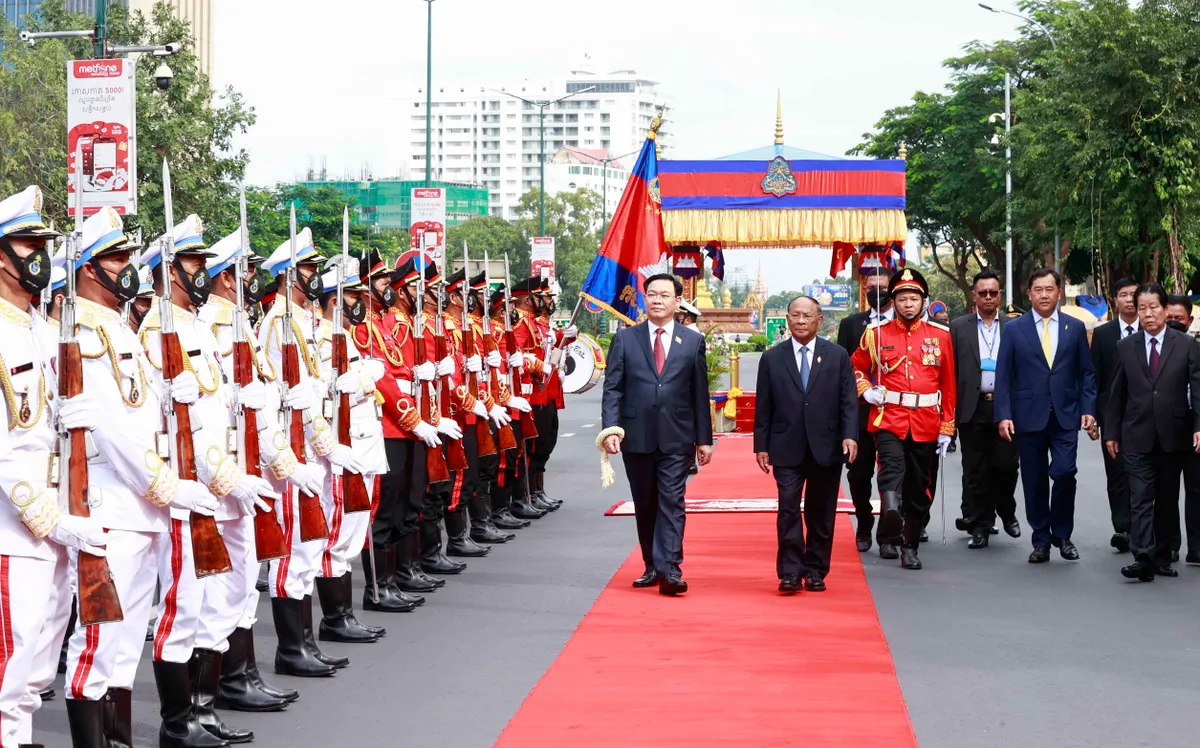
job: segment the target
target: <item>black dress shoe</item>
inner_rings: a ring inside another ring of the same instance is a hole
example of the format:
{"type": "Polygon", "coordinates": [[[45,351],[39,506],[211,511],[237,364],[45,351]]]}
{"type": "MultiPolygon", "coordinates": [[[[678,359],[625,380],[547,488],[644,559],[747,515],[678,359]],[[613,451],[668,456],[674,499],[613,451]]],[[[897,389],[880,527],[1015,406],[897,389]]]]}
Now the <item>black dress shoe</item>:
{"type": "Polygon", "coordinates": [[[1153,565],[1145,561],[1139,560],[1131,564],[1122,568],[1121,571],[1122,576],[1128,579],[1136,579],[1143,582],[1149,582],[1154,581],[1155,571],[1153,565]]]}
{"type": "Polygon", "coordinates": [[[778,592],[786,594],[794,594],[800,592],[802,588],[799,574],[785,574],[781,580],[778,587],[778,592]]]}
{"type": "Polygon", "coordinates": [[[1200,565],[1200,553],[1193,552],[1189,552],[1185,558],[1185,563],[1189,565],[1200,565]]]}
{"type": "Polygon", "coordinates": [[[1114,548],[1118,553],[1125,553],[1130,551],[1130,542],[1129,533],[1114,533],[1110,540],[1110,546],[1114,548]]]}
{"type": "Polygon", "coordinates": [[[922,528],[919,539],[921,543],[925,543],[929,542],[929,537],[927,531],[922,528]]]}
{"type": "Polygon", "coordinates": [[[880,543],[879,548],[879,555],[881,559],[893,560],[899,558],[899,553],[895,544],[888,543],[880,543]]]}
{"type": "Polygon", "coordinates": [[[1035,546],[1028,559],[1028,563],[1047,563],[1050,559],[1050,545],[1041,545],[1039,546],[1035,546]]]}
{"type": "Polygon", "coordinates": [[[976,550],[977,549],[984,549],[988,547],[990,534],[986,528],[976,528],[973,532],[970,540],[967,545],[968,549],[976,550]]]}
{"type": "Polygon", "coordinates": [[[902,548],[901,553],[901,567],[910,570],[919,570],[923,568],[916,549],[912,548],[902,548]]]}
{"type": "Polygon", "coordinates": [[[1170,553],[1170,559],[1172,563],[1177,563],[1179,560],[1179,550],[1172,550],[1170,553]]]}
{"type": "Polygon", "coordinates": [[[811,572],[805,577],[804,583],[807,590],[811,592],[821,592],[826,591],[826,585],[819,573],[811,572]]]}
{"type": "Polygon", "coordinates": [[[864,537],[856,537],[856,545],[857,549],[860,553],[864,553],[870,551],[872,544],[872,540],[870,536],[864,537]]]}
{"type": "MultiPolygon", "coordinates": [[[[1002,520],[1003,526],[1006,533],[1013,538],[1019,538],[1021,535],[1021,527],[1019,522],[1015,517],[1007,520],[1002,520]]],[[[994,527],[992,532],[995,532],[994,527]]]]}
{"type": "Polygon", "coordinates": [[[955,524],[956,529],[963,532],[971,533],[973,520],[963,517],[960,518],[956,518],[955,524]]]}
{"type": "Polygon", "coordinates": [[[659,578],[659,593],[663,595],[673,596],[686,593],[688,589],[688,585],[679,574],[669,574],[659,578]]]}
{"type": "Polygon", "coordinates": [[[40,691],[39,694],[40,699],[44,702],[49,701],[54,699],[56,695],[56,691],[53,687],[49,687],[40,691]]]}
{"type": "Polygon", "coordinates": [[[999,530],[994,526],[991,527],[987,529],[990,535],[997,535],[999,534],[999,530]]]}
{"type": "Polygon", "coordinates": [[[1171,567],[1170,565],[1155,565],[1153,568],[1154,575],[1159,576],[1174,578],[1179,576],[1179,572],[1171,567]]]}
{"type": "Polygon", "coordinates": [[[1064,560],[1077,561],[1080,559],[1080,554],[1076,546],[1069,540],[1062,540],[1059,545],[1060,555],[1064,560]]]}
{"type": "Polygon", "coordinates": [[[648,567],[641,576],[633,581],[632,586],[635,588],[648,588],[656,585],[658,580],[658,575],[656,570],[648,567]]]}

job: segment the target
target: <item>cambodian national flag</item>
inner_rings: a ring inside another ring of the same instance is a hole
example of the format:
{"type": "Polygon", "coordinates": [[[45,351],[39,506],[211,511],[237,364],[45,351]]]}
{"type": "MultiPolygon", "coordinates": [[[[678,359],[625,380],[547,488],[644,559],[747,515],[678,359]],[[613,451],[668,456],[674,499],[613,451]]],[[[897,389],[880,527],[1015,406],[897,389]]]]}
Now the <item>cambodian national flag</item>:
{"type": "Polygon", "coordinates": [[[644,143],[626,188],[580,292],[585,298],[610,311],[632,325],[645,318],[645,306],[642,285],[645,278],[661,273],[671,273],[669,249],[665,243],[659,193],[657,161],[654,138],[653,133],[644,143]]]}

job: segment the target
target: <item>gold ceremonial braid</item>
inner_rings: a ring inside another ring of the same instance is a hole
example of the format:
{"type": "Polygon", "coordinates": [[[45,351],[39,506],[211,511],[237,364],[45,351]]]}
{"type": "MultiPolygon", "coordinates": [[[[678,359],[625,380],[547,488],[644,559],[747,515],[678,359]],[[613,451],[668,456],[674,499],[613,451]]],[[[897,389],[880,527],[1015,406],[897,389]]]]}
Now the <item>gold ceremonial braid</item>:
{"type": "Polygon", "coordinates": [[[252,357],[255,369],[261,378],[267,381],[274,381],[276,377],[274,366],[269,357],[264,350],[259,348],[248,328],[245,332],[246,341],[252,352],[252,357]],[[260,362],[260,353],[262,358],[270,369],[269,373],[264,370],[260,362]]]}
{"type": "Polygon", "coordinates": [[[122,378],[116,353],[102,325],[95,329],[105,347],[101,353],[107,352],[114,374],[118,389],[123,401],[131,408],[140,408],[146,401],[147,384],[144,370],[135,355],[134,360],[138,370],[138,382],[131,376],[130,396],[126,397],[122,387],[122,378]],[[138,386],[140,381],[140,391],[138,386]]]}
{"type": "MultiPolygon", "coordinates": [[[[218,322],[214,322],[211,327],[214,339],[218,341],[220,340],[219,331],[222,325],[218,322]]],[[[231,340],[231,346],[228,352],[220,352],[218,347],[219,355],[223,358],[233,355],[233,345],[231,340]]]]}
{"type": "Polygon", "coordinates": [[[293,317],[292,322],[293,330],[301,357],[304,362],[310,376],[320,380],[320,374],[318,366],[308,348],[307,342],[297,321],[293,317]]]}
{"type": "Polygon", "coordinates": [[[0,382],[10,414],[10,418],[8,426],[9,431],[19,428],[24,429],[30,429],[40,420],[46,405],[46,388],[44,372],[39,375],[38,409],[31,419],[23,415],[28,412],[27,393],[21,393],[22,403],[18,405],[16,393],[9,374],[9,368],[0,355],[0,382]]]}
{"type": "Polygon", "coordinates": [[[367,324],[369,334],[373,333],[376,341],[387,360],[394,366],[403,366],[403,361],[402,353],[394,356],[386,345],[380,330],[372,325],[368,319],[367,324]]]}
{"type": "MultiPolygon", "coordinates": [[[[161,363],[157,364],[155,363],[151,354],[151,349],[148,344],[149,333],[152,328],[145,325],[139,333],[139,341],[146,353],[147,359],[153,368],[157,371],[161,371],[162,368],[161,363]]],[[[158,327],[153,327],[154,330],[158,330],[158,327]]]]}
{"type": "Polygon", "coordinates": [[[213,383],[211,387],[206,386],[201,380],[191,360],[192,357],[185,352],[183,358],[185,370],[192,372],[196,377],[200,391],[207,396],[213,395],[218,391],[220,384],[220,373],[215,364],[211,363],[208,364],[213,383]]]}

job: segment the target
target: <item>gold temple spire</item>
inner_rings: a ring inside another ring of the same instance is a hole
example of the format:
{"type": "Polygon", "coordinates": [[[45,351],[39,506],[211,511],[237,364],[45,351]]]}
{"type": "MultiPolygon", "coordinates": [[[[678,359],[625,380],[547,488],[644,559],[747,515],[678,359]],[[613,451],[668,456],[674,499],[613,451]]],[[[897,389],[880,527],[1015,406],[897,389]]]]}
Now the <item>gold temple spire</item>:
{"type": "Polygon", "coordinates": [[[783,127],[781,103],[781,93],[779,89],[777,89],[777,116],[775,134],[775,145],[784,145],[783,134],[783,127]]]}

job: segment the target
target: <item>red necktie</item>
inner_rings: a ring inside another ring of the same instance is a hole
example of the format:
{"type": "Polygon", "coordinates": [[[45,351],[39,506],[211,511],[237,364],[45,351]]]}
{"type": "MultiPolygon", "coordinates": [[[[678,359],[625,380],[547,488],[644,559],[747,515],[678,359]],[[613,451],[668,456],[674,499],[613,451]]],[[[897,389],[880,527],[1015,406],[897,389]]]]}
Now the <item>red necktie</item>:
{"type": "Polygon", "coordinates": [[[1158,372],[1159,362],[1159,352],[1157,348],[1157,339],[1152,337],[1150,341],[1151,348],[1149,358],[1149,371],[1151,380],[1156,380],[1158,372]]]}
{"type": "Polygon", "coordinates": [[[665,331],[662,327],[655,330],[655,340],[653,348],[653,355],[657,374],[661,375],[665,365],[665,350],[662,343],[662,336],[665,331]]]}

